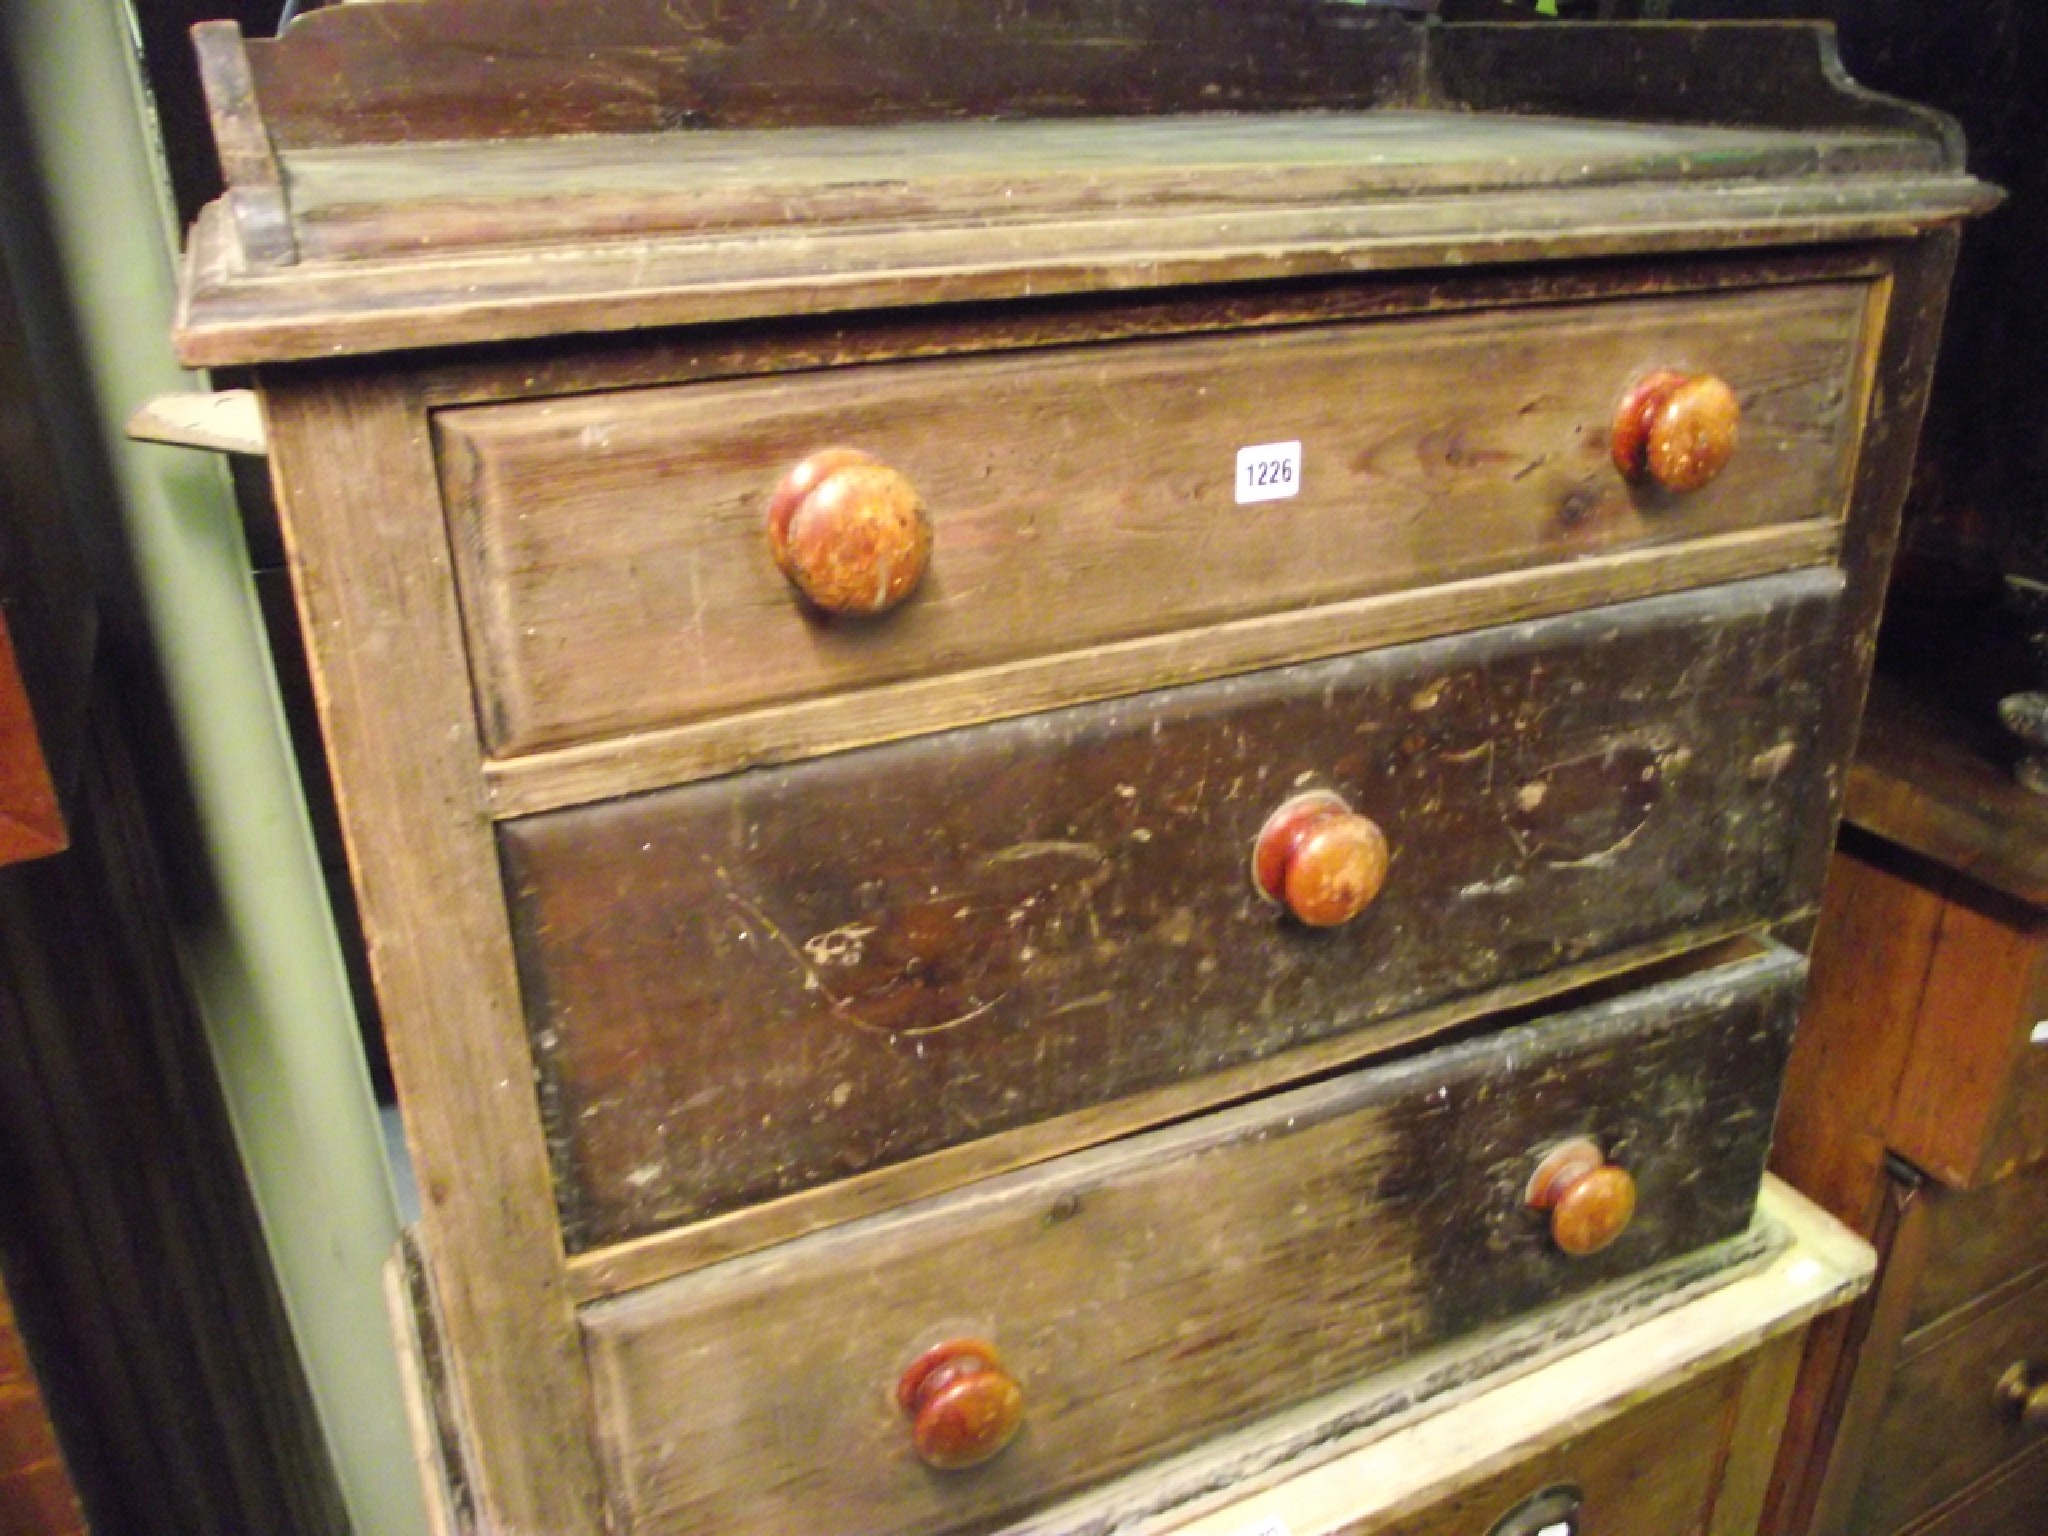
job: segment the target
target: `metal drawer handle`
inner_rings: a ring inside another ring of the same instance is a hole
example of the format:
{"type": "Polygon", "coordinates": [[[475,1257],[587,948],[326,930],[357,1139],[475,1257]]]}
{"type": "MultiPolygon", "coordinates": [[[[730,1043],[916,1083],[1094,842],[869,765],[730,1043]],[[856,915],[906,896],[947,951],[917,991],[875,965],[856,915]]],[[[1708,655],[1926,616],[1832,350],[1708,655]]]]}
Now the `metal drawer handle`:
{"type": "Polygon", "coordinates": [[[2048,1426],[2048,1381],[2036,1376],[2028,1361],[2017,1361],[2010,1365],[2002,1375],[1995,1389],[1995,1402],[2003,1415],[2029,1428],[2048,1426]]]}
{"type": "Polygon", "coordinates": [[[1558,1485],[1547,1488],[1516,1505],[1490,1527],[1486,1536],[1577,1536],[1583,1496],[1576,1486],[1558,1485]]]}

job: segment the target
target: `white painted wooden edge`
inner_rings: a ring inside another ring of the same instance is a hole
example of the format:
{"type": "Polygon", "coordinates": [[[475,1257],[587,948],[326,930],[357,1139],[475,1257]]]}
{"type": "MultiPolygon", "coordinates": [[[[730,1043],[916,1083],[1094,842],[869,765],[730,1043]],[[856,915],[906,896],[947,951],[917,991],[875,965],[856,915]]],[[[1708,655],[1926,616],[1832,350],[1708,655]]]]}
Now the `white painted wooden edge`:
{"type": "Polygon", "coordinates": [[[177,393],[155,396],[138,409],[126,423],[126,434],[133,439],[256,457],[268,457],[269,449],[267,431],[255,391],[244,388],[218,391],[177,393]]]}
{"type": "Polygon", "coordinates": [[[408,1280],[404,1246],[402,1242],[387,1259],[381,1275],[394,1349],[397,1357],[405,1415],[427,1513],[428,1529],[424,1536],[461,1536],[453,1509],[448,1472],[443,1463],[419,1331],[408,1280]]]}
{"type": "Polygon", "coordinates": [[[1172,1530],[1175,1536],[1238,1536],[1279,1531],[1291,1536],[1327,1536],[1466,1487],[1799,1327],[1866,1290],[1875,1271],[1876,1255],[1867,1244],[1788,1186],[1767,1176],[1759,1205],[1759,1216],[1785,1230],[1792,1239],[1773,1259],[1718,1289],[1420,1420],[1260,1493],[1181,1525],[1147,1526],[1147,1534],[1172,1530]]]}

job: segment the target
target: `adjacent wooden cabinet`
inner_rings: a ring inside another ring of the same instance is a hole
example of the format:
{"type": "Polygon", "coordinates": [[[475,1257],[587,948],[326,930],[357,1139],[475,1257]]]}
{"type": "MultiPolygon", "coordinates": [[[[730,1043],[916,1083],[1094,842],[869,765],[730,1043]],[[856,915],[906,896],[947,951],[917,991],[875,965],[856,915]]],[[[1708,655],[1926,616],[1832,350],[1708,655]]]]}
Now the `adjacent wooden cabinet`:
{"type": "Polygon", "coordinates": [[[1832,868],[1815,947],[1812,993],[1792,1060],[1772,1164],[1881,1248],[1879,1284],[1863,1305],[1815,1331],[1780,1474],[1775,1529],[1845,1536],[2032,1530],[2048,1519],[2048,1426],[2032,1394],[2048,1366],[2048,892],[2031,870],[2048,835],[2048,810],[2008,780],[2003,763],[1924,691],[1885,681],[1875,692],[1849,799],[1850,824],[1832,868]]]}
{"type": "MultiPolygon", "coordinates": [[[[892,1],[854,8],[425,2],[320,11],[270,41],[199,31],[229,191],[193,232],[178,332],[188,362],[252,367],[423,1209],[407,1293],[433,1390],[420,1407],[455,1522],[510,1536],[1163,1530],[1371,1442],[1411,1409],[1485,1391],[1774,1263],[1787,1235],[1757,1209],[1770,1126],[1959,220],[1990,204],[1941,120],[1849,88],[1815,29],[1438,27],[1357,5],[892,1]]],[[[1795,1307],[1670,1400],[1583,1446],[1602,1507],[1650,1532],[1744,1503],[1776,1420],[1795,1307]],[[1699,1411],[1657,1510],[1622,1491],[1628,1450],[1699,1411]]]]}

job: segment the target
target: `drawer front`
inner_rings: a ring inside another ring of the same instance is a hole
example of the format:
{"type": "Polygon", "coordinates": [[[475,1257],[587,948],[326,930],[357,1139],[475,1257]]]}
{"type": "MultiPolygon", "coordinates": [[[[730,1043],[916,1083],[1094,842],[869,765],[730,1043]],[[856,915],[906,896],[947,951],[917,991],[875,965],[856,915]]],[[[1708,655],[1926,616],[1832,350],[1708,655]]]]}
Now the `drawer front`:
{"type": "Polygon", "coordinates": [[[878,683],[977,667],[1330,601],[1741,529],[1840,515],[1852,457],[1866,286],[1848,283],[1736,293],[893,364],[447,411],[437,418],[438,449],[484,730],[495,751],[517,753],[878,683]],[[839,444],[875,454],[916,486],[936,530],[930,568],[915,596],[880,620],[822,621],[799,602],[770,559],[763,525],[769,495],[787,468],[839,444]],[[1609,463],[1608,421],[1633,377],[1661,367],[1716,372],[1733,387],[1744,411],[1735,455],[1716,482],[1683,496],[1632,492],[1609,463]],[[1240,502],[1239,449],[1298,443],[1299,474],[1294,495],[1240,502]]]}
{"type": "Polygon", "coordinates": [[[500,835],[568,1242],[579,1251],[794,1192],[1357,1029],[1434,1003],[1675,934],[1769,917],[1810,896],[1785,888],[1802,842],[1821,834],[1822,766],[1808,749],[1824,698],[1838,578],[1822,571],[1626,605],[1066,711],[504,824],[500,835]],[[1382,827],[1393,854],[1380,898],[1346,926],[1311,930],[1262,900],[1248,877],[1253,841],[1276,806],[1316,786],[1338,792],[1382,827]]]}
{"type": "Polygon", "coordinates": [[[2036,1267],[2048,1267],[2048,1167],[1972,1189],[1955,1190],[1929,1183],[1915,1197],[1924,1204],[1926,1262],[1915,1283],[1904,1346],[1911,1351],[1915,1333],[2036,1267]]]}
{"type": "Polygon", "coordinates": [[[2028,1536],[2048,1529],[2048,1439],[2019,1459],[1912,1528],[1907,1536],[2028,1536]]]}
{"type": "Polygon", "coordinates": [[[1918,1351],[1904,1350],[1891,1382],[1884,1414],[1871,1438],[1866,1472],[1845,1530],[1873,1534],[1893,1531],[2042,1441],[2048,1427],[2026,1425],[1998,1401],[2000,1377],[2016,1362],[2029,1362],[2037,1381],[2048,1377],[2048,1273],[2034,1284],[1958,1329],[1925,1335],[1918,1351]]]}
{"type": "Polygon", "coordinates": [[[985,1529],[1223,1428],[1323,1392],[1459,1336],[1744,1230],[1752,1210],[1803,965],[1777,950],[1573,1013],[1133,1138],[652,1287],[584,1314],[602,1444],[621,1528],[637,1536],[716,1531],[730,1536],[828,1529],[841,1536],[985,1529]],[[970,1470],[937,1473],[916,1459],[910,1420],[890,1396],[904,1367],[949,1334],[989,1341],[1023,1398],[1023,1428],[1004,1451],[970,1470]],[[1583,1133],[1636,1181],[1636,1217],[1608,1249],[1567,1258],[1524,1194],[1545,1149],[1583,1133]]]}

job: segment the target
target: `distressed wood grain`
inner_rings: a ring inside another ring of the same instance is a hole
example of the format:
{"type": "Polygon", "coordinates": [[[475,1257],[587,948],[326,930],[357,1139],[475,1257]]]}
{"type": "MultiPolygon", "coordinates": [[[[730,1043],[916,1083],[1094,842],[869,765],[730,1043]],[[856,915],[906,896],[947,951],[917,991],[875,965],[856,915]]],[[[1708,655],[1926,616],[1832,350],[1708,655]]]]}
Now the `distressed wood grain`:
{"type": "Polygon", "coordinates": [[[1183,211],[1259,219],[1282,207],[1336,206],[1384,195],[1445,195],[1541,186],[1576,187],[1667,182],[1708,162],[1715,177],[1731,181],[1938,170],[1939,151],[1868,133],[1805,134],[1536,119],[1513,124],[1459,113],[1389,112],[1343,116],[1323,111],[1272,115],[908,124],[885,128],[781,128],[692,134],[679,154],[672,134],[303,150],[289,159],[297,235],[307,257],[347,262],[406,252],[528,246],[551,239],[870,228],[936,219],[971,206],[989,227],[1183,211]],[[900,173],[913,160],[921,167],[914,184],[900,173]]]}
{"type": "Polygon", "coordinates": [[[1750,1220],[1769,1127],[1759,1106],[1780,1066],[1803,966],[1780,950],[1611,1003],[1228,1111],[668,1283],[584,1314],[617,1517],[632,1536],[703,1529],[741,1533],[830,1528],[840,1533],[981,1530],[1163,1452],[1517,1314],[1742,1231],[1750,1220]],[[995,1339],[1026,1392],[1026,1429],[1000,1457],[968,1475],[936,1477],[917,1464],[887,1387],[932,1335],[960,1328],[995,1339]],[[1533,1156],[1579,1129],[1601,1136],[1644,1192],[1636,1222],[1612,1250],[1567,1260],[1521,1203],[1533,1156]]]}
{"type": "Polygon", "coordinates": [[[595,1536],[603,1524],[597,1473],[587,1439],[588,1393],[568,1296],[489,825],[480,809],[462,642],[435,492],[425,415],[402,376],[349,374],[261,380],[290,561],[371,960],[419,1183],[426,1255],[442,1310],[452,1390],[477,1474],[480,1524],[511,1536],[595,1536]]]}
{"type": "Polygon", "coordinates": [[[1452,1001],[1204,1075],[988,1135],[809,1190],[568,1257],[569,1282],[579,1302],[596,1301],[775,1244],[1178,1119],[1215,1105],[1232,1103],[1417,1047],[1419,1043],[1472,1028],[1498,1028],[1548,1012],[1575,1007],[1625,986],[1646,986],[1754,952],[1760,942],[1750,935],[1697,931],[1556,968],[1529,979],[1456,997],[1452,1001]]]}
{"type": "Polygon", "coordinates": [[[1840,514],[1856,446],[1865,289],[1830,285],[1748,293],[849,370],[442,412],[436,430],[483,721],[495,751],[506,755],[782,702],[1502,571],[1840,514]],[[937,531],[931,571],[912,600],[879,620],[831,620],[803,605],[766,556],[767,495],[792,464],[841,443],[874,454],[917,486],[937,531]],[[1606,421],[1630,378],[1667,364],[1720,371],[1746,403],[1741,448],[1719,482],[1684,497],[1629,487],[1607,460],[1606,421]],[[1238,450],[1289,440],[1302,445],[1299,495],[1246,506],[1233,501],[1238,450]]]}
{"type": "Polygon", "coordinates": [[[1046,299],[1079,294],[1385,272],[1412,273],[1463,265],[1697,253],[1703,224],[1716,223],[1724,249],[1792,248],[1867,240],[1899,240],[1985,212],[1997,199],[1984,185],[1962,175],[1902,173],[1731,182],[1592,185],[1565,199],[1541,188],[1264,209],[1255,221],[1174,209],[991,227],[972,216],[763,239],[747,233],[594,242],[555,250],[546,263],[519,247],[436,253],[409,259],[250,267],[218,208],[203,213],[189,245],[174,333],[184,364],[211,367],[579,333],[849,313],[866,309],[1046,299]]]}
{"type": "MultiPolygon", "coordinates": [[[[1266,1429],[1224,1439],[1185,1458],[1184,1472],[1211,1472],[1205,1499],[1152,1519],[1139,1490],[1158,1491],[1165,1478],[1147,1473],[1066,1508],[1067,1525],[1032,1523],[1025,1530],[1100,1536],[1119,1531],[1196,1536],[1246,1536],[1264,1518],[1302,1536],[1379,1536],[1386,1522],[1457,1504],[1462,1492],[1493,1479],[1526,1478],[1484,1516],[1456,1527],[1457,1536],[1480,1536],[1490,1518],[1552,1480],[1545,1473],[1562,1444],[1576,1441],[1591,1453],[1582,1467],[1589,1488],[1600,1486],[1598,1445],[1636,1413],[1740,1360],[1747,1376],[1735,1412],[1723,1485],[1738,1496],[1713,1500],[1711,1536],[1751,1536],[1754,1526],[1722,1524],[1724,1513],[1738,1517],[1751,1454],[1769,1455],[1746,1437],[1767,1432],[1773,1378],[1812,1318],[1854,1296],[1868,1283],[1874,1259],[1869,1249],[1780,1182],[1765,1178],[1757,1226],[1792,1238],[1760,1267],[1729,1276],[1672,1306],[1637,1314],[1601,1336],[1578,1339],[1560,1356],[1485,1382],[1450,1405],[1416,1398],[1349,1444],[1311,1446],[1305,1465],[1257,1461],[1252,1448],[1272,1444],[1266,1429]]],[[[1601,1492],[1583,1530],[1633,1530],[1638,1510],[1629,1497],[1637,1477],[1658,1475],[1663,1458],[1650,1455],[1618,1474],[1611,1498],[1601,1492]]],[[[1459,1352],[1454,1346],[1426,1357],[1430,1363],[1459,1352]]],[[[1286,1418],[1308,1419],[1315,1405],[1286,1418]]],[[[1379,1379],[1398,1380],[1411,1366],[1379,1379]]]]}
{"type": "Polygon", "coordinates": [[[1830,637],[1837,577],[1815,571],[1233,679],[501,824],[509,895],[565,1230],[577,1251],[845,1177],[1028,1122],[1261,1057],[1434,1003],[1686,930],[1789,913],[1814,894],[1785,883],[1821,796],[1824,767],[1803,746],[1823,701],[1806,676],[1830,637]],[[1278,917],[1252,890],[1247,865],[1255,832],[1280,801],[1310,785],[1334,788],[1386,828],[1395,853],[1386,891],[1352,926],[1314,934],[1278,917]]]}
{"type": "Polygon", "coordinates": [[[670,0],[617,0],[598,11],[570,11],[513,0],[465,0],[390,13],[315,12],[275,39],[247,43],[249,66],[284,145],[527,138],[658,130],[994,116],[1035,117],[1374,105],[1417,83],[1421,36],[1416,28],[1380,14],[1302,0],[1224,0],[1193,13],[1169,0],[1001,0],[864,0],[852,5],[778,5],[746,0],[683,7],[670,0]]]}

